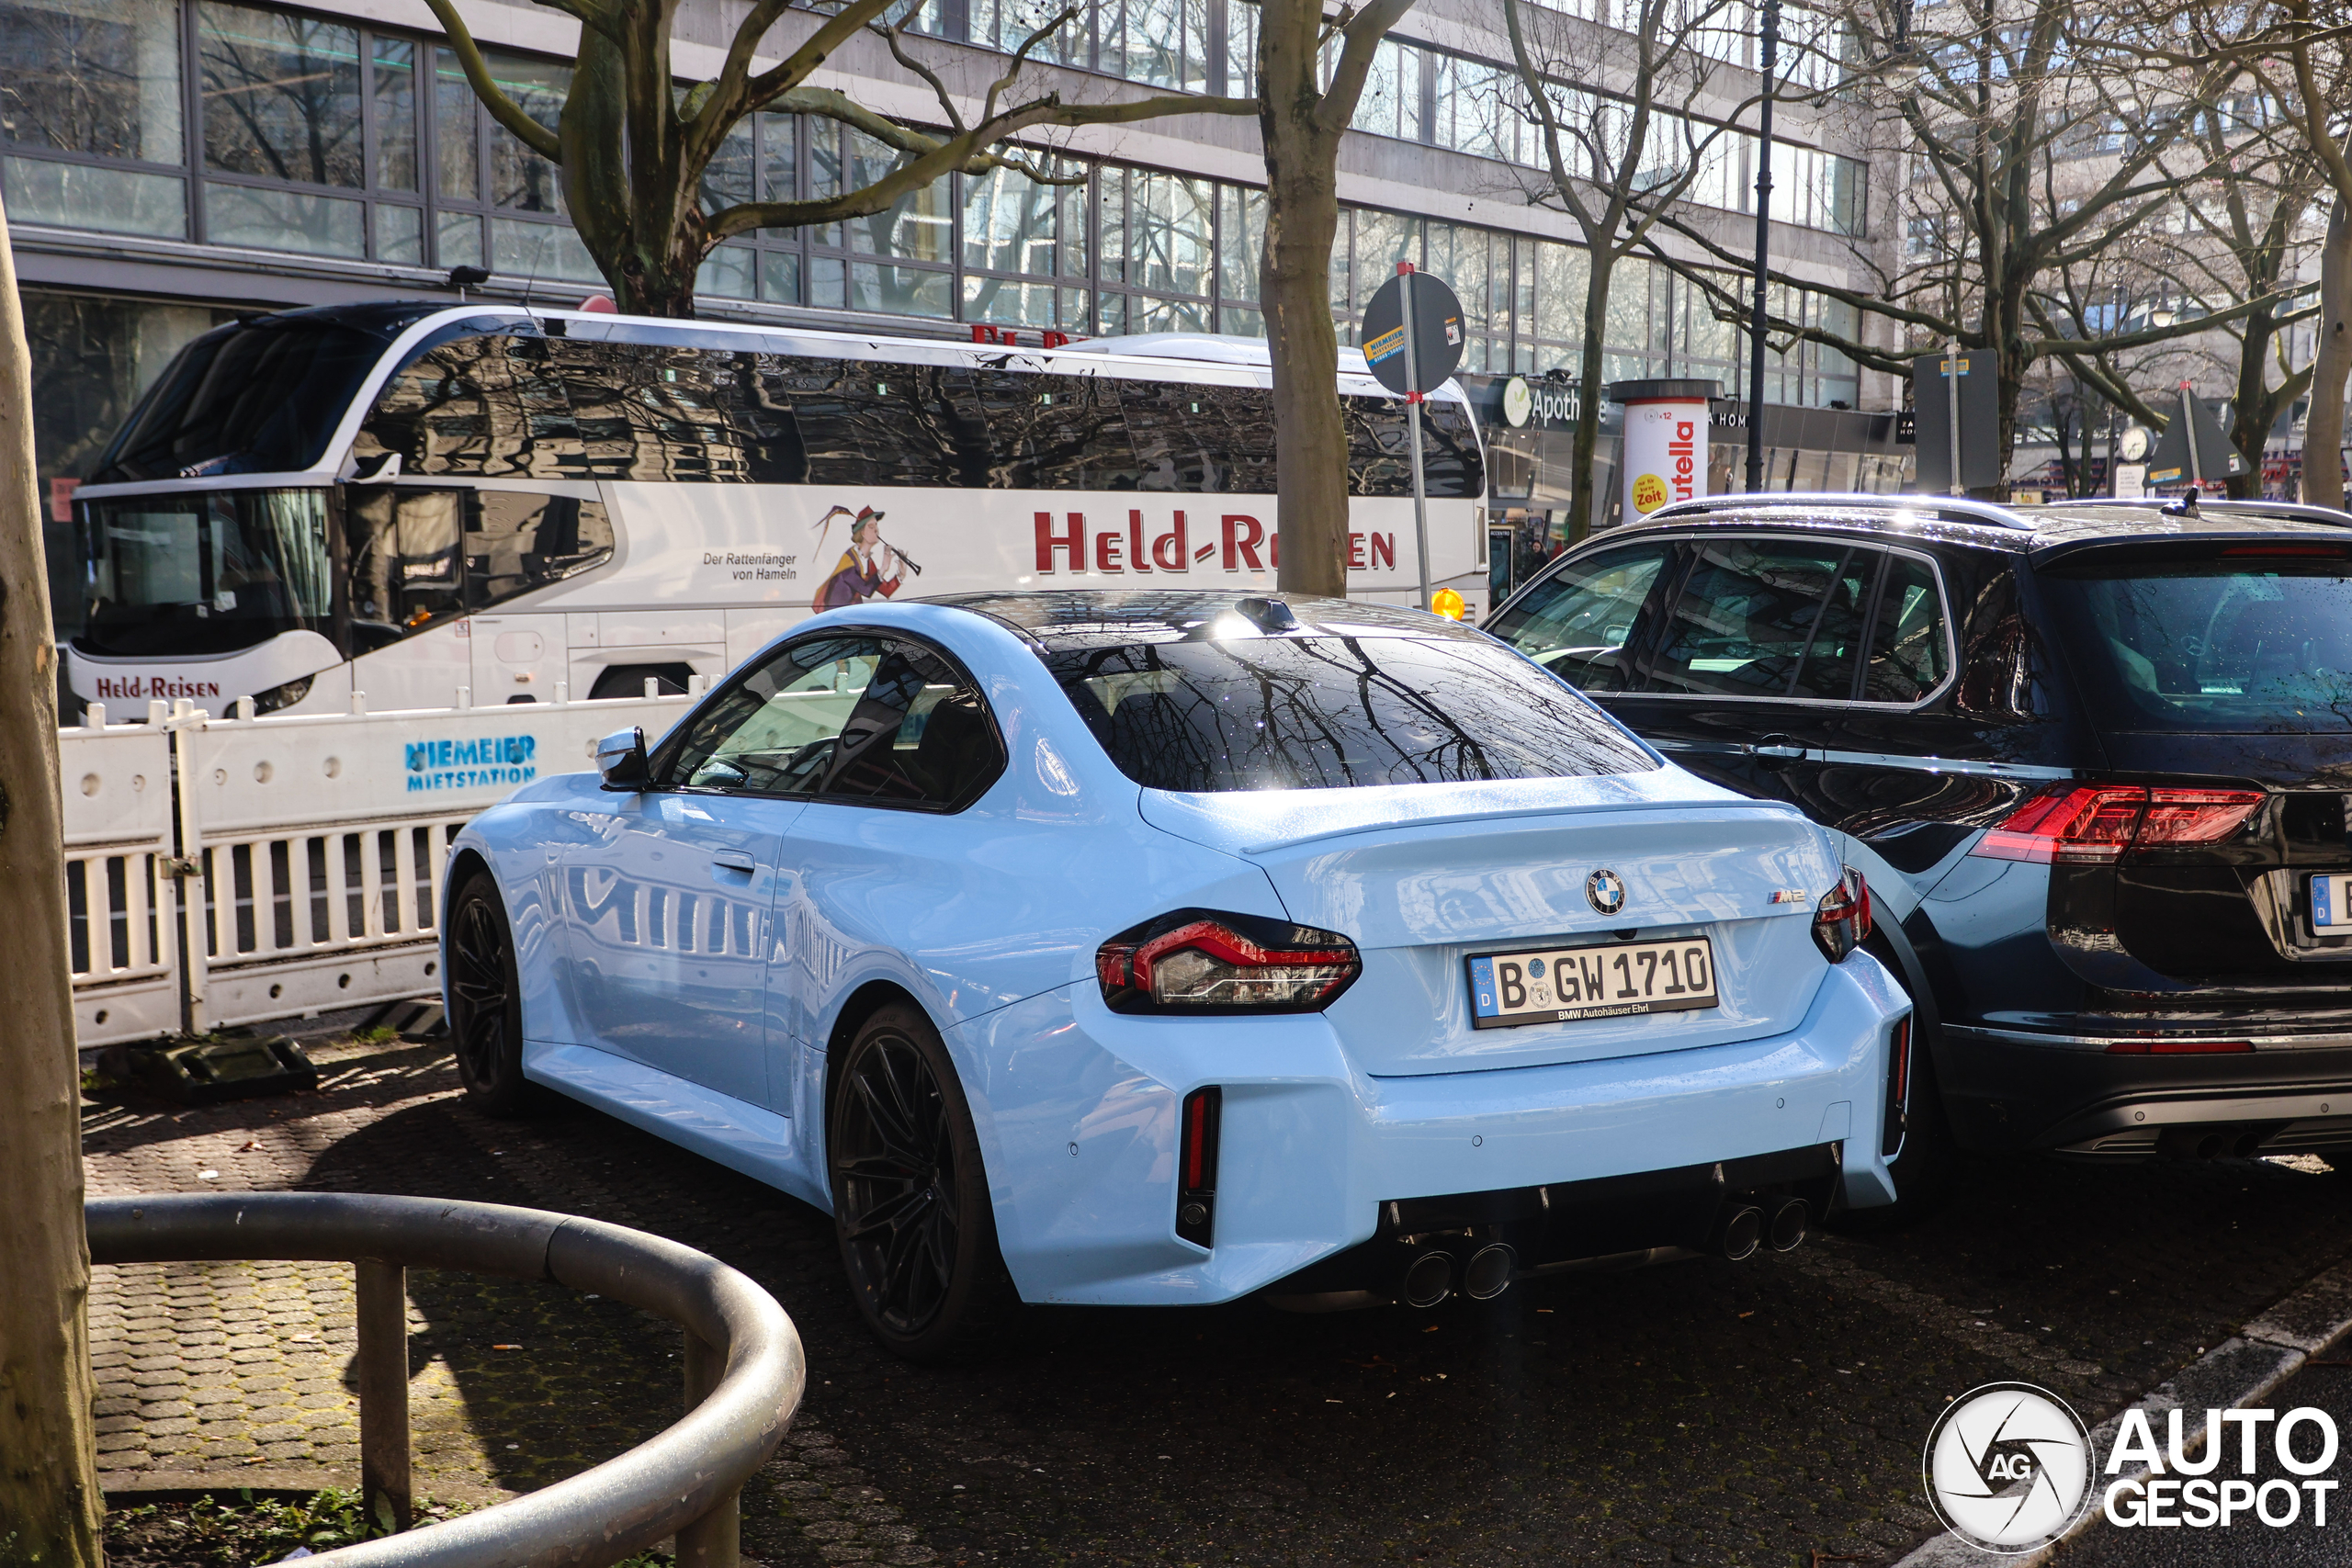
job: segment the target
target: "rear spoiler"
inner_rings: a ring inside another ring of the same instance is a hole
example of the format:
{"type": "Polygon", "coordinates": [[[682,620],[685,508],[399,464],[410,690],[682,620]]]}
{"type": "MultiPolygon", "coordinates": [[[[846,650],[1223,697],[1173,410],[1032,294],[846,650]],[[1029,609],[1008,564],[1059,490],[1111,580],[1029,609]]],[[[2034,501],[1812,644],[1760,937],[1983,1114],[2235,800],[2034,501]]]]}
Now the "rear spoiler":
{"type": "Polygon", "coordinates": [[[2306,503],[2185,496],[2174,498],[2147,497],[2070,499],[2042,503],[2042,510],[2057,511],[2073,508],[2149,509],[2169,517],[2197,519],[2206,515],[2317,524],[2335,527],[2352,527],[2352,513],[2306,503]]]}

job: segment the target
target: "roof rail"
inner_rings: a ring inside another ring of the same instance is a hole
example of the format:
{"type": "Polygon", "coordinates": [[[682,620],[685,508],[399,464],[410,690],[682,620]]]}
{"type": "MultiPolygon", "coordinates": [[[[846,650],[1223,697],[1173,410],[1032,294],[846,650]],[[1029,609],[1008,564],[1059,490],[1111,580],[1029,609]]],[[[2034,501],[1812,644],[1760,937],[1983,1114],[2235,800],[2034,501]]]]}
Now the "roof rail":
{"type": "Polygon", "coordinates": [[[1670,503],[1641,519],[1645,522],[1730,512],[1802,506],[1906,513],[1938,521],[1976,523],[2030,532],[2035,525],[2017,511],[1996,503],[1955,497],[1858,492],[1792,492],[1757,491],[1710,495],[1670,503]]]}
{"type": "MultiPolygon", "coordinates": [[[[2301,502],[2200,497],[2196,503],[2196,512],[2303,522],[2352,528],[2352,513],[2301,502]]],[[[2046,509],[2098,508],[2144,508],[2160,510],[2174,515],[2195,515],[2181,507],[2182,498],[2146,496],[2123,498],[2103,497],[2076,498],[2041,503],[2046,509]]]]}

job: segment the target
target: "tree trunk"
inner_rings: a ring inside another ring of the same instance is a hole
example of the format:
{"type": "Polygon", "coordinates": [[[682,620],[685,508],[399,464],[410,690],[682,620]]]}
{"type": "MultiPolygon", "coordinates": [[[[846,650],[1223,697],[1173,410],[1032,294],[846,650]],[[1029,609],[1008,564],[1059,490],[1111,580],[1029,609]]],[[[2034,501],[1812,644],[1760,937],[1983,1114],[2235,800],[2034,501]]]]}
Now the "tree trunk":
{"type": "Polygon", "coordinates": [[[1579,367],[1578,419],[1573,438],[1571,498],[1566,542],[1572,546],[1588,538],[1602,505],[1597,494],[1595,463],[1604,410],[1602,385],[1608,292],[1616,256],[1609,246],[1597,246],[1588,252],[1590,267],[1584,310],[1584,338],[1579,367]]]}
{"type": "Polygon", "coordinates": [[[1261,288],[1271,356],[1277,459],[1277,585],[1286,592],[1345,596],[1349,513],[1348,444],[1336,388],[1338,343],[1329,303],[1329,267],[1339,218],[1335,159],[1340,136],[1323,125],[1317,46],[1322,10],[1315,0],[1268,0],[1261,6],[1260,114],[1268,182],[1268,204],[1261,288]]]}
{"type": "Polygon", "coordinates": [[[2352,377],[2352,201],[2340,194],[2334,205],[2322,256],[2320,332],[2314,361],[2303,453],[2301,497],[2305,502],[2341,509],[2346,504],[2342,458],[2347,377],[2352,377]]]}
{"type": "Polygon", "coordinates": [[[54,1568],[93,1568],[100,1562],[91,1366],[86,1324],[89,1266],[84,1223],[77,1066],[69,979],[56,727],[54,652],[35,482],[28,345],[4,217],[0,217],[0,907],[9,910],[7,957],[0,974],[0,1561],[54,1568]]]}

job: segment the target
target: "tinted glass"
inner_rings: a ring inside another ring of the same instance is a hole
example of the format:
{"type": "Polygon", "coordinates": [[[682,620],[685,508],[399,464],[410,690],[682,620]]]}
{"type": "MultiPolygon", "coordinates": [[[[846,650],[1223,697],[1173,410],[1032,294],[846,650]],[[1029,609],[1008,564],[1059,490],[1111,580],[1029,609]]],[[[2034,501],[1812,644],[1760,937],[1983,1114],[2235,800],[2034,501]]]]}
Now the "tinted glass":
{"type": "Polygon", "coordinates": [[[118,655],[225,652],[255,645],[288,629],[323,629],[331,608],[332,581],[326,535],[327,494],[322,490],[175,493],[87,503],[92,559],[92,595],[82,646],[95,653],[118,655]]]}
{"type": "Polygon", "coordinates": [[[610,559],[614,540],[608,516],[600,502],[501,490],[447,490],[353,486],[346,492],[345,517],[352,617],[380,634],[403,632],[450,613],[484,608],[610,559]]]}
{"type": "Polygon", "coordinates": [[[103,483],[182,476],[297,471],[314,464],[382,352],[383,342],[368,333],[314,318],[263,317],[208,333],[183,349],[102,457],[92,482],[103,483]]]}
{"type": "Polygon", "coordinates": [[[1899,555],[1891,557],[1881,587],[1871,646],[1863,671],[1861,697],[1865,702],[1917,703],[1942,683],[1949,669],[1950,653],[1942,602],[1932,566],[1921,560],[1899,555]]]}
{"type": "Polygon", "coordinates": [[[1862,648],[1869,601],[1883,558],[1881,552],[1853,548],[1830,581],[1826,597],[1792,693],[1799,698],[1843,701],[1851,700],[1857,664],[1862,648]]]}
{"type": "Polygon", "coordinates": [[[674,787],[768,795],[806,795],[904,805],[959,806],[976,797],[1001,770],[1002,753],[978,692],[936,652],[918,645],[865,637],[835,637],[794,644],[731,687],[696,715],[660,767],[674,787]]]}
{"type": "MultiPolygon", "coordinates": [[[[390,379],[354,448],[362,459],[396,451],[407,474],[956,488],[1268,494],[1275,488],[1272,394],[1257,388],[850,360],[475,332],[431,348],[390,379]]],[[[1344,398],[1352,494],[1397,498],[1411,494],[1408,441],[1401,401],[1344,398]]],[[[1484,467],[1466,409],[1432,402],[1424,415],[1424,471],[1429,496],[1456,499],[1483,492],[1484,467]]]]}
{"type": "Polygon", "coordinates": [[[1659,541],[1600,553],[1569,565],[1537,584],[1488,625],[1488,630],[1555,674],[1588,691],[1623,691],[1630,682],[1623,649],[1635,635],[1671,547],[1659,541]]]}
{"type": "Polygon", "coordinates": [[[1685,546],[1692,558],[1653,663],[1647,688],[1653,692],[1782,697],[1790,694],[1834,584],[1844,590],[1845,546],[1802,541],[1726,539],[1695,541],[1685,546]]]}
{"type": "Polygon", "coordinates": [[[1624,730],[1537,668],[1501,648],[1469,640],[1312,637],[1159,642],[1049,652],[1046,661],[1105,750],[1127,776],[1148,788],[1196,792],[1578,776],[1648,771],[1657,764],[1624,730]]]}
{"type": "Polygon", "coordinates": [[[2263,732],[2342,732],[2352,728],[2352,559],[2324,558],[2162,561],[2052,577],[2046,584],[2060,635],[2104,727],[2131,729],[2263,732]]]}

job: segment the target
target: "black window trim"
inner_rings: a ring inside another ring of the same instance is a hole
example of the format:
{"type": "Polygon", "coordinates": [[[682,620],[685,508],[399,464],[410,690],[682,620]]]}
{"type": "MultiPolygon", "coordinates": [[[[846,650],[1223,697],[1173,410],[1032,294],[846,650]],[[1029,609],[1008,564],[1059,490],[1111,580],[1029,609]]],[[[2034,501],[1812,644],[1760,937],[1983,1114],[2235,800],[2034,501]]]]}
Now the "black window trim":
{"type": "Polygon", "coordinates": [[[691,707],[656,747],[649,761],[650,784],[646,792],[860,807],[944,816],[959,815],[983,799],[1009,772],[1010,750],[985,687],[959,658],[933,640],[901,627],[856,623],[835,625],[794,634],[762,650],[691,707]],[[893,800],[828,794],[796,794],[692,786],[669,782],[667,776],[694,722],[704,708],[724,698],[778,657],[806,644],[853,636],[873,637],[885,642],[909,644],[942,660],[978,697],[998,759],[984,781],[957,799],[946,802],[893,800]]]}
{"type": "MultiPolygon", "coordinates": [[[[1603,535],[1589,542],[1591,554],[1604,547],[1655,540],[1679,554],[1683,544],[1722,539],[1833,540],[1849,547],[1872,548],[1883,555],[1865,608],[1866,638],[1875,638],[1875,614],[1886,570],[1886,558],[1898,555],[1925,562],[1935,583],[1940,606],[1947,659],[1944,678],[1926,694],[1910,703],[1868,701],[1851,696],[1845,698],[1642,691],[1602,693],[1599,696],[1661,701],[1774,705],[1885,714],[1913,714],[1940,700],[1958,680],[1959,652],[1953,628],[1951,594],[1940,560],[1932,551],[1879,535],[1741,528],[1737,529],[1646,534],[1632,539],[1603,535]]],[[[1675,579],[1660,607],[1657,633],[1668,623],[1686,586],[1681,564],[1673,564],[1667,574],[1675,579]]],[[[1563,555],[1560,563],[1528,583],[1521,592],[1566,569],[1587,552],[1563,555]]],[[[1867,664],[1869,643],[1864,642],[1862,663],[1867,664]]]]}

